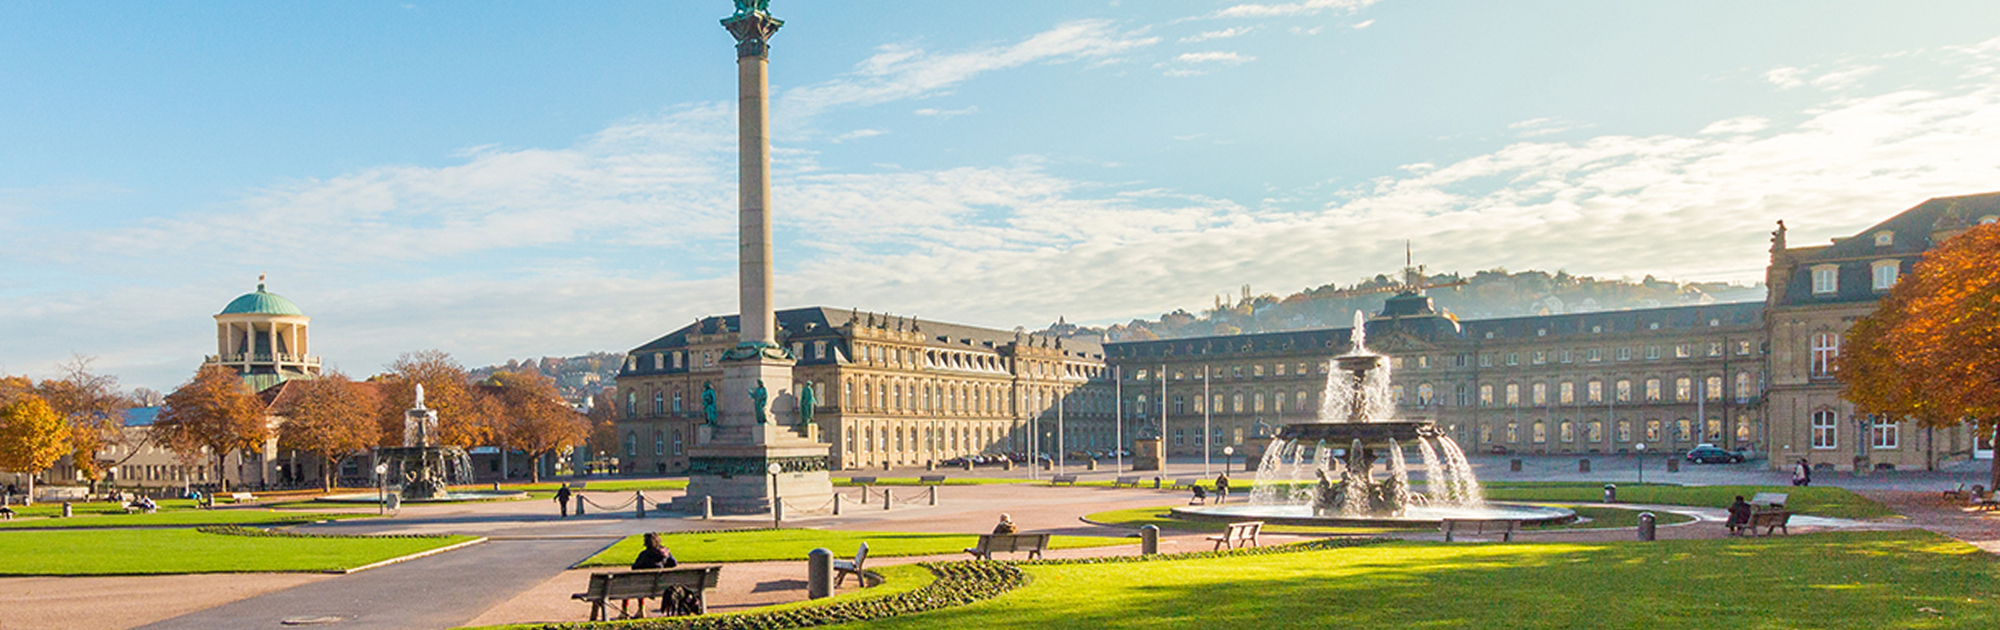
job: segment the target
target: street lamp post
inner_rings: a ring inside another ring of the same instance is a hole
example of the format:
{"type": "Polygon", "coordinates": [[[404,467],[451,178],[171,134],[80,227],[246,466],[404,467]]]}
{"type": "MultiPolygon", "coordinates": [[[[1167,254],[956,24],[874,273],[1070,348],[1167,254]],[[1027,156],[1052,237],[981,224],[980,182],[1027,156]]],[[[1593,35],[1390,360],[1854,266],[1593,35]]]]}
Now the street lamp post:
{"type": "Polygon", "coordinates": [[[1645,443],[1636,443],[1635,447],[1638,456],[1637,465],[1638,483],[1643,484],[1643,472],[1644,468],[1643,464],[1646,447],[1645,443]]]}
{"type": "Polygon", "coordinates": [[[1235,450],[1233,446],[1226,446],[1223,450],[1225,457],[1225,473],[1233,467],[1233,455],[1235,450]]]}
{"type": "Polygon", "coordinates": [[[386,514],[386,473],[388,468],[386,463],[378,463],[374,469],[378,479],[378,515],[386,514]]]}

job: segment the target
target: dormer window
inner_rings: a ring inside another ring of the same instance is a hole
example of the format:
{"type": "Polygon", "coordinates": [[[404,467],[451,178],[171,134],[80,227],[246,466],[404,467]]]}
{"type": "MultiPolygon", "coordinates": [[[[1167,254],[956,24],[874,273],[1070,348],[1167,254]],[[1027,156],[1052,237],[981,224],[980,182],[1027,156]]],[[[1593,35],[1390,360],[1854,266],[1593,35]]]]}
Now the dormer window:
{"type": "Polygon", "coordinates": [[[1831,294],[1838,291],[1838,267],[1834,265],[1820,265],[1812,268],[1812,292],[1817,295],[1831,294]]]}
{"type": "Polygon", "coordinates": [[[1872,288],[1877,291],[1885,291],[1893,288],[1898,278],[1899,262],[1895,260],[1885,260],[1872,263],[1872,288]]]}
{"type": "Polygon", "coordinates": [[[1894,245],[1894,235],[1893,231],[1883,231],[1875,234],[1874,238],[1876,247],[1887,247],[1894,245]]]}
{"type": "Polygon", "coordinates": [[[2000,222],[2000,215],[1985,215],[1978,220],[1978,224],[1985,225],[2000,222]]]}

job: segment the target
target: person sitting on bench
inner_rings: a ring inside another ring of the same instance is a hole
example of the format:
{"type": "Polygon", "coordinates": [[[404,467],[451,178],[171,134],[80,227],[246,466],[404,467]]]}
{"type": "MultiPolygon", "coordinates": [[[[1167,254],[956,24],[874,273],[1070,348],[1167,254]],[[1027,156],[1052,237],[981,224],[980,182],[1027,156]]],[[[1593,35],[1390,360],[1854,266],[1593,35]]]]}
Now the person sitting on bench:
{"type": "Polygon", "coordinates": [[[1745,528],[1749,526],[1754,509],[1741,495],[1737,495],[1734,502],[1727,509],[1729,515],[1725,525],[1727,529],[1733,532],[1741,528],[1745,528]]]}
{"type": "MultiPolygon", "coordinates": [[[[643,536],[644,547],[632,564],[631,569],[663,569],[674,568],[679,564],[669,550],[664,547],[657,533],[648,533],[643,536]]],[[[675,586],[669,587],[662,593],[661,611],[676,614],[697,614],[701,609],[699,589],[675,586]]]]}
{"type": "Polygon", "coordinates": [[[1000,515],[1000,521],[993,530],[992,534],[1014,534],[1018,532],[1018,528],[1011,520],[1010,515],[1004,513],[1000,515]]]}
{"type": "Polygon", "coordinates": [[[658,533],[648,533],[643,536],[644,548],[637,557],[631,567],[633,569],[654,569],[673,568],[677,566],[677,561],[661,542],[658,533]]]}

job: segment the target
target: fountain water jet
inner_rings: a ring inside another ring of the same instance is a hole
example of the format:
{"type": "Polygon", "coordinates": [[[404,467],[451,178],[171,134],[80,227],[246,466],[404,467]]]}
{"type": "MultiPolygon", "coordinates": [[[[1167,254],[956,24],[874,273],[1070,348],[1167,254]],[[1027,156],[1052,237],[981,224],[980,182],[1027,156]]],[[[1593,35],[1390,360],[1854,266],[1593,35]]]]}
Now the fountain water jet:
{"type": "Polygon", "coordinates": [[[1350,351],[1332,358],[1320,414],[1315,421],[1285,425],[1265,452],[1247,504],[1176,508],[1174,514],[1190,518],[1234,520],[1248,518],[1299,524],[1376,523],[1433,523],[1449,518],[1517,519],[1529,522],[1568,521],[1576,515],[1567,509],[1487,503],[1462,449],[1432,422],[1396,420],[1387,358],[1366,348],[1365,315],[1356,311],[1350,351]],[[1413,492],[1403,447],[1415,443],[1421,456],[1425,493],[1413,492]],[[1378,463],[1384,468],[1381,479],[1375,474],[1378,463]]]}

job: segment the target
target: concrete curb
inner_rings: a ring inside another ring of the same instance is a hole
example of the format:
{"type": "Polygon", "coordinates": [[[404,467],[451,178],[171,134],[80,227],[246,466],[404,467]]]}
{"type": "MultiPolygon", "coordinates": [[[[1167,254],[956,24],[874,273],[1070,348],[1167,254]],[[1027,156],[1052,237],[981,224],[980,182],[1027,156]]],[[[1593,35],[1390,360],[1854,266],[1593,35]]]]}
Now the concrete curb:
{"type": "Polygon", "coordinates": [[[443,553],[483,543],[488,541],[488,537],[480,537],[474,539],[438,548],[380,561],[362,566],[343,569],[329,570],[324,573],[342,575],[350,574],[443,553]]]}

